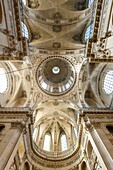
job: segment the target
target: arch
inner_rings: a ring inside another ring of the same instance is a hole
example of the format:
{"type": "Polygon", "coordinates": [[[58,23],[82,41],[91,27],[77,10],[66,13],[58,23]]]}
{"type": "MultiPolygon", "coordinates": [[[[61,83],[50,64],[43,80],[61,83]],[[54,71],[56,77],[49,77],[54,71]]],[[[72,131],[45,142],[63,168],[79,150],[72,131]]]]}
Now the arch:
{"type": "Polygon", "coordinates": [[[0,25],[2,22],[2,6],[0,2],[0,25]]]}
{"type": "Polygon", "coordinates": [[[113,134],[113,126],[111,125],[107,125],[106,127],[108,131],[112,134],[113,134]]]}
{"type": "Polygon", "coordinates": [[[0,133],[5,127],[5,125],[1,125],[0,123],[0,133]]]}
{"type": "Polygon", "coordinates": [[[88,158],[92,157],[91,156],[92,151],[93,149],[90,141],[89,140],[87,150],[88,158]]]}
{"type": "Polygon", "coordinates": [[[99,106],[97,102],[93,99],[89,98],[85,98],[85,102],[89,105],[87,106],[94,107],[98,107],[99,106]]]}
{"type": "Polygon", "coordinates": [[[26,98],[20,98],[18,99],[12,103],[12,106],[15,107],[20,107],[25,106],[27,101],[26,98]]]}
{"type": "Polygon", "coordinates": [[[87,166],[85,161],[83,161],[81,166],[81,170],[87,170],[87,166]]]}
{"type": "Polygon", "coordinates": [[[23,170],[30,170],[30,167],[28,162],[25,162],[23,170]]]}
{"type": "Polygon", "coordinates": [[[38,128],[36,127],[33,132],[33,139],[35,143],[37,138],[38,132],[38,128]]]}
{"type": "Polygon", "coordinates": [[[106,94],[111,94],[113,91],[113,70],[109,70],[105,75],[104,77],[104,81],[103,88],[106,94]]]}
{"type": "Polygon", "coordinates": [[[77,130],[74,126],[74,130],[75,138],[77,138],[77,130]]]}
{"type": "Polygon", "coordinates": [[[51,139],[50,133],[46,133],[45,136],[44,140],[44,144],[43,149],[47,151],[50,151],[51,139]]]}
{"type": "Polygon", "coordinates": [[[0,69],[0,93],[4,93],[6,91],[8,86],[6,72],[5,74],[5,69],[1,68],[0,69]]]}
{"type": "Polygon", "coordinates": [[[67,150],[67,142],[66,135],[63,133],[62,133],[60,138],[61,142],[61,149],[62,151],[67,150]]]}

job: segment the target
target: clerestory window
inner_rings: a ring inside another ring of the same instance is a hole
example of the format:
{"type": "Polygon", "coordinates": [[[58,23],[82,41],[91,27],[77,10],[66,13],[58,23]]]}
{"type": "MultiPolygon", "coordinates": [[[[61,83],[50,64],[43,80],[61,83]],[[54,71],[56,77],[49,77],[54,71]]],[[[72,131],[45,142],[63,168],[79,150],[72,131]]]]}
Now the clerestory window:
{"type": "Polygon", "coordinates": [[[111,70],[107,72],[104,79],[103,90],[104,88],[105,93],[109,94],[113,92],[113,70],[111,70]]]}
{"type": "Polygon", "coordinates": [[[51,139],[50,134],[46,134],[45,137],[44,141],[44,145],[43,149],[47,151],[50,151],[50,145],[51,139]]]}
{"type": "Polygon", "coordinates": [[[93,4],[94,0],[89,0],[88,3],[88,4],[89,9],[92,4],[93,4]]]}
{"type": "Polygon", "coordinates": [[[36,142],[38,131],[37,127],[36,129],[35,127],[33,134],[33,140],[36,142]]]}
{"type": "Polygon", "coordinates": [[[27,38],[28,40],[29,38],[29,34],[27,26],[22,22],[21,21],[22,29],[22,36],[27,38]]]}
{"type": "Polygon", "coordinates": [[[94,26],[93,22],[91,23],[90,24],[86,29],[84,37],[84,41],[86,42],[92,37],[93,31],[93,26],[94,26]]]}
{"type": "Polygon", "coordinates": [[[26,0],[22,0],[23,4],[26,5],[26,0]]]}
{"type": "Polygon", "coordinates": [[[67,150],[67,141],[66,136],[67,135],[63,134],[61,136],[61,149],[62,151],[67,150]]]}

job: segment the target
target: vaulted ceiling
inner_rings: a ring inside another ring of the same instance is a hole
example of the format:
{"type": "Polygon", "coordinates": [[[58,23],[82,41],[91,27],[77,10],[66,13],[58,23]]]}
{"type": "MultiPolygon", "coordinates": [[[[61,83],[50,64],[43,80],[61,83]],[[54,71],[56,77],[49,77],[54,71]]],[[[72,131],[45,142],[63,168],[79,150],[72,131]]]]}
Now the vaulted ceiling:
{"type": "Polygon", "coordinates": [[[31,33],[31,39],[30,46],[46,49],[80,49],[84,47],[84,32],[89,18],[91,13],[91,9],[87,8],[87,2],[84,0],[83,2],[79,0],[76,1],[72,0],[51,0],[43,1],[45,0],[40,0],[38,1],[34,1],[30,3],[30,8],[26,6],[26,11],[27,17],[26,15],[28,26],[29,24],[29,29],[31,33]]]}

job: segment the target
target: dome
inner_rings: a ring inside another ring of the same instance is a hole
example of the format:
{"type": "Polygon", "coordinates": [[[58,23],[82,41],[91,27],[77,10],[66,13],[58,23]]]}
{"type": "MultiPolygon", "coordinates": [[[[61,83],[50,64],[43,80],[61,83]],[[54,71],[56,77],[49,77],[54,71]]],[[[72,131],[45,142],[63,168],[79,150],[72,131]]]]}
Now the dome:
{"type": "Polygon", "coordinates": [[[55,95],[61,95],[61,94],[66,92],[71,89],[74,84],[75,80],[75,70],[73,65],[67,60],[63,58],[59,58],[58,57],[54,58],[49,58],[42,62],[39,68],[38,70],[37,68],[36,79],[41,89],[50,94],[55,95]]]}

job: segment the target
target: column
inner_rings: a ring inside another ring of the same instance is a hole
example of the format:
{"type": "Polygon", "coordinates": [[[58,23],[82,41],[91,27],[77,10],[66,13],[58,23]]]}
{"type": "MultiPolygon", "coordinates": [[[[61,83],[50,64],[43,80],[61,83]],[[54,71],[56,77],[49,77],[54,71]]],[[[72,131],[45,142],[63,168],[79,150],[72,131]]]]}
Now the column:
{"type": "Polygon", "coordinates": [[[21,135],[21,130],[16,128],[10,128],[9,130],[2,141],[1,140],[0,147],[0,170],[4,170],[8,169],[8,163],[9,165],[10,166],[15,155],[14,154],[16,154],[16,150],[15,153],[14,152],[14,150],[16,146],[17,142],[18,142],[21,135]],[[11,160],[12,153],[13,155],[12,159],[11,160]],[[6,167],[7,164],[7,169],[6,167]]]}

